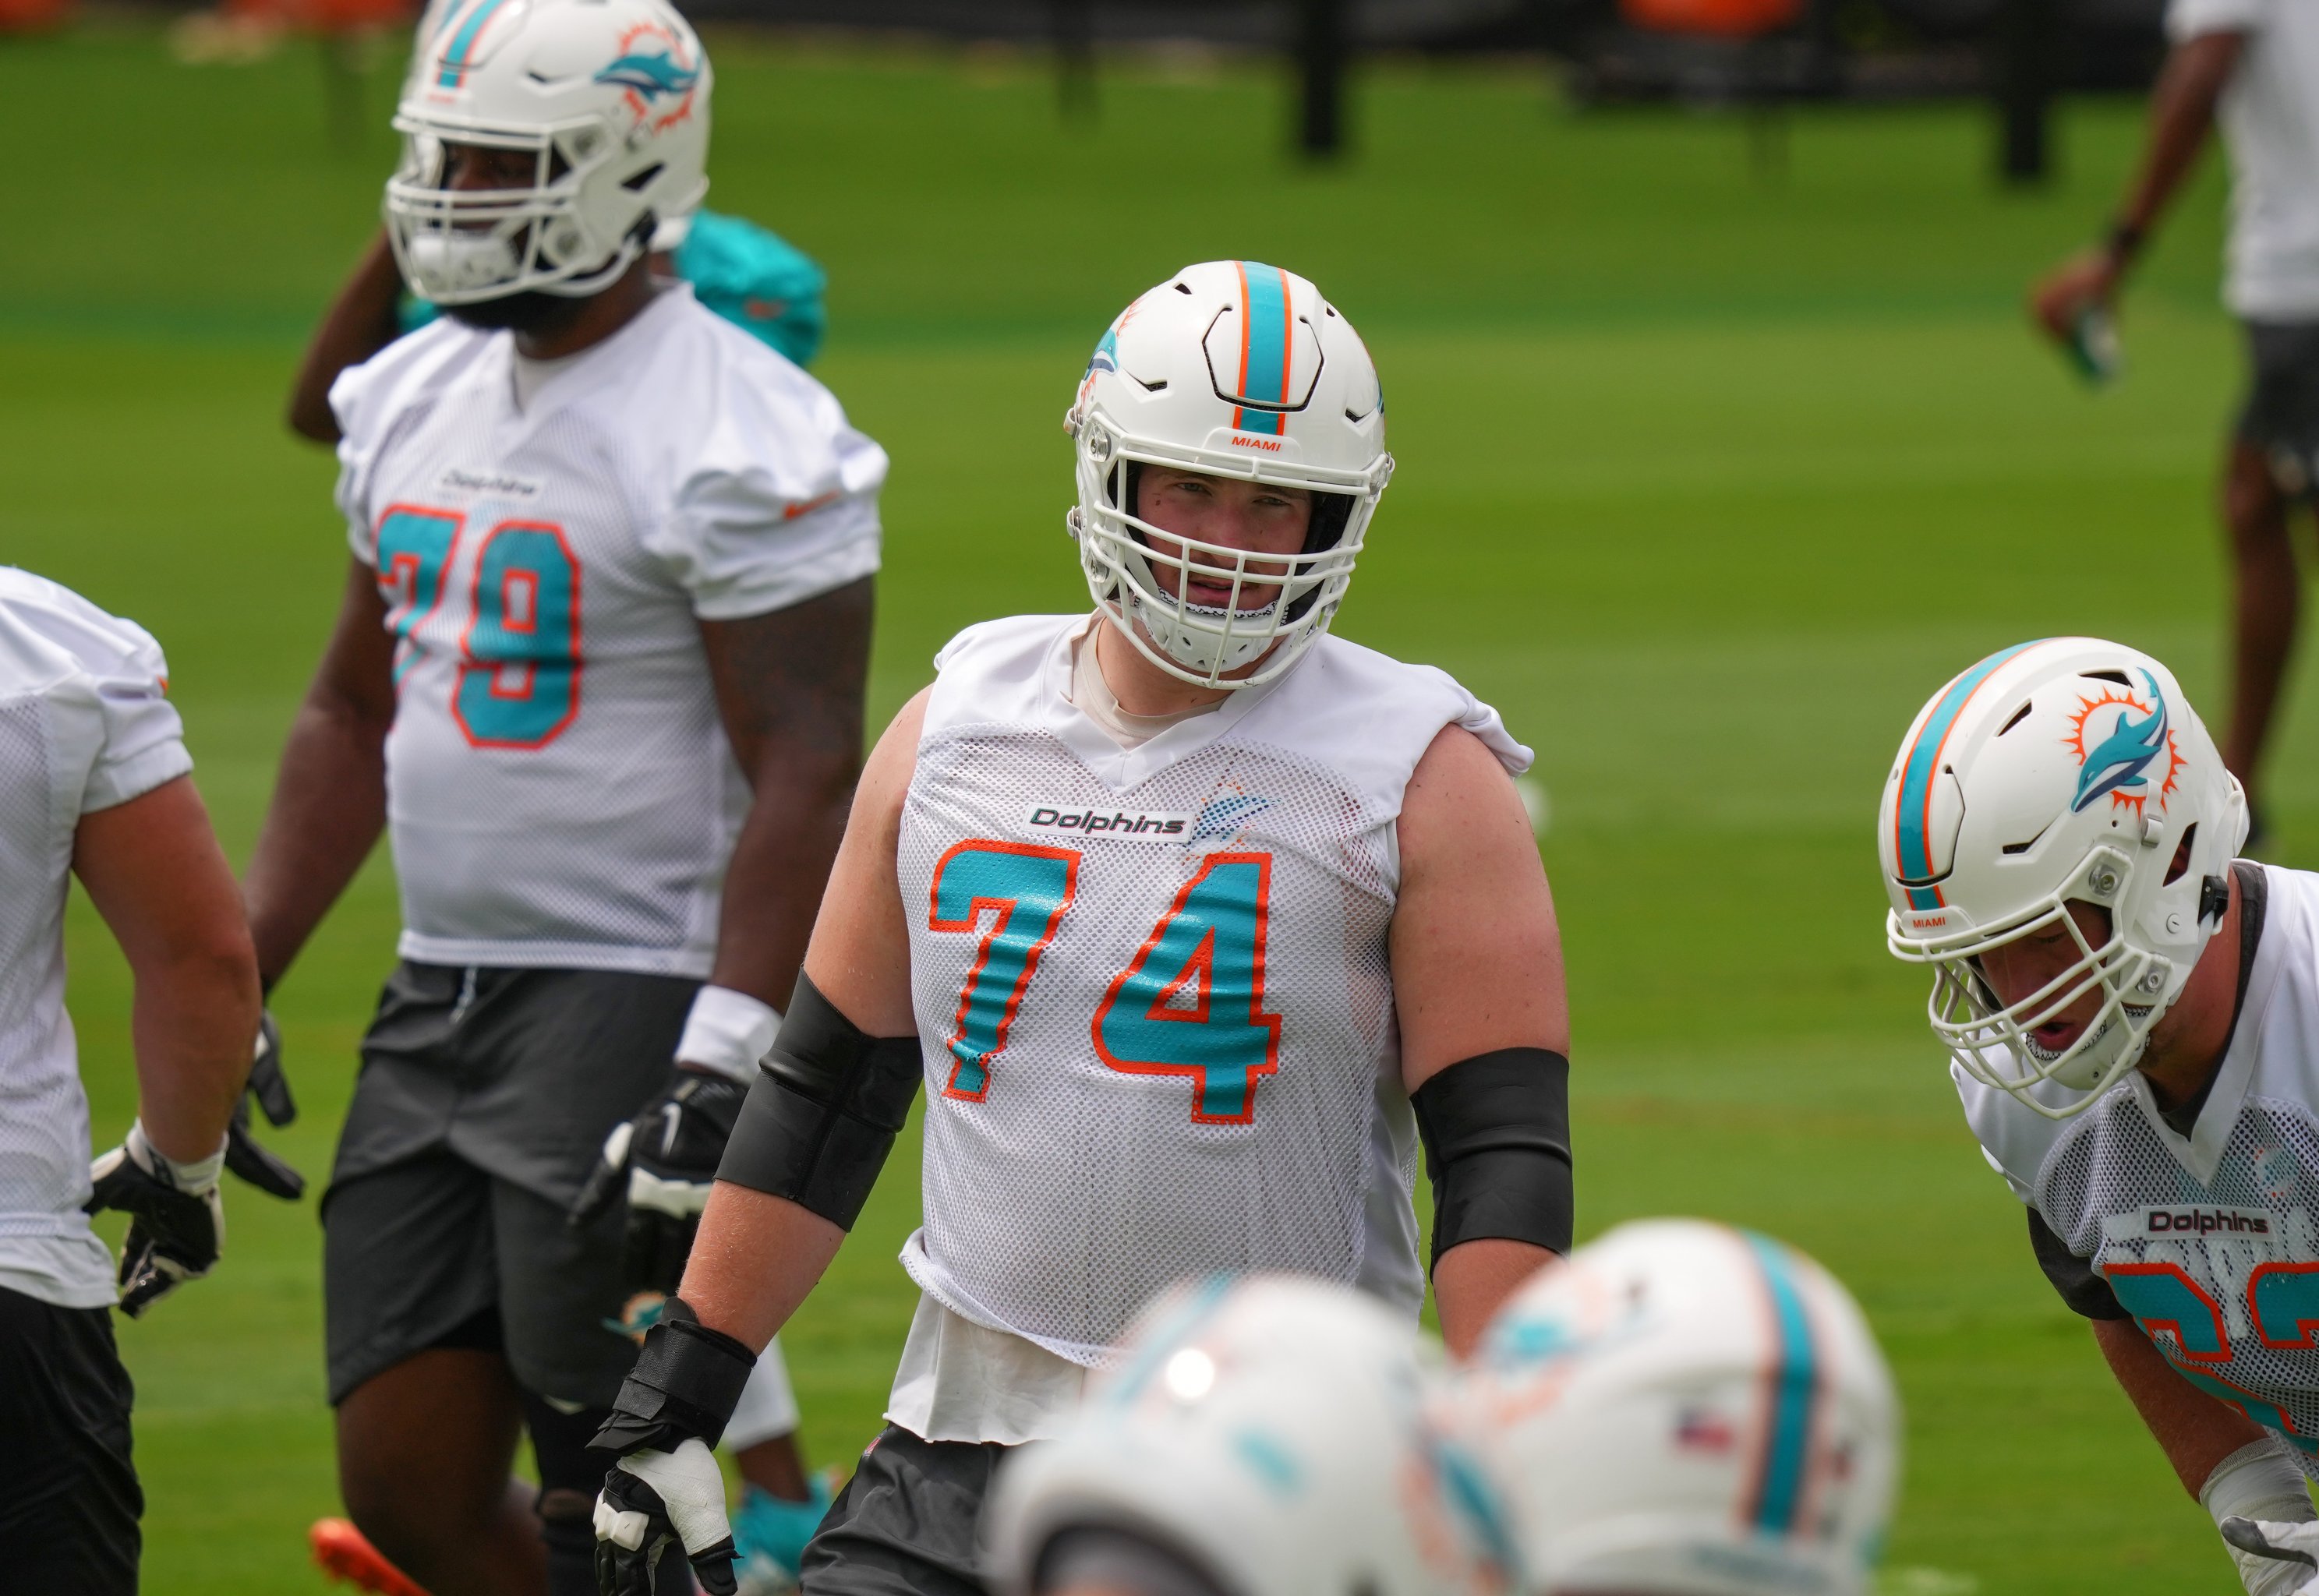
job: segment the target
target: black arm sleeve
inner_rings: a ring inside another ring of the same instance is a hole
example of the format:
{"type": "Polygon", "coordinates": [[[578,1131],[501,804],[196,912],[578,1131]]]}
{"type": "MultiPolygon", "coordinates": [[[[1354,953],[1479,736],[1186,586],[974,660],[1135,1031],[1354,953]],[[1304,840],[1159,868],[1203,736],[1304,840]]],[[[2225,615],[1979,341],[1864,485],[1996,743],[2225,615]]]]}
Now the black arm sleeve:
{"type": "Polygon", "coordinates": [[[2092,1320],[2118,1321],[2133,1317],[2119,1303],[2108,1283],[2092,1267],[2089,1261],[2073,1254],[2033,1206],[2026,1210],[2031,1242],[2037,1262],[2066,1305],[2079,1315],[2092,1320]]]}
{"type": "Polygon", "coordinates": [[[1567,1059],[1543,1048],[1502,1049],[1456,1062],[1429,1078],[1411,1096],[1436,1203],[1431,1261],[1463,1241],[1486,1238],[1512,1239],[1567,1253],[1573,1238],[1574,1202],[1567,1103],[1567,1059]]]}
{"type": "Polygon", "coordinates": [[[923,1072],[918,1037],[871,1038],[837,1011],[800,972],[789,1011],[726,1146],[717,1178],[790,1200],[850,1231],[907,1115],[923,1072]]]}

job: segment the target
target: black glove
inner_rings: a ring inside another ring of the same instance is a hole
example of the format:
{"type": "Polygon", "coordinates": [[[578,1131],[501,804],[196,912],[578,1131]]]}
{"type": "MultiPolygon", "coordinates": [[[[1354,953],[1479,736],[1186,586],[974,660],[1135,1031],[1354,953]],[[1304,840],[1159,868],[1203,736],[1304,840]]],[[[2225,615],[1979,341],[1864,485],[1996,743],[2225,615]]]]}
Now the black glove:
{"type": "Polygon", "coordinates": [[[257,1142],[249,1131],[249,1100],[255,1098],[269,1123],[277,1128],[288,1125],[296,1118],[296,1105],[282,1068],[280,1033],[270,1010],[263,1011],[246,1094],[237,1104],[229,1127],[225,1164],[238,1177],[277,1198],[294,1202],[302,1196],[306,1184],[302,1173],[257,1142]]]}
{"type": "Polygon", "coordinates": [[[746,1087],[733,1079],[679,1067],[665,1091],[632,1121],[615,1128],[605,1142],[599,1163],[566,1218],[574,1228],[592,1222],[625,1192],[628,1211],[622,1267],[626,1291],[676,1292],[722,1155],[746,1095],[746,1087]]]}
{"type": "Polygon", "coordinates": [[[736,1596],[737,1582],[732,1565],[737,1551],[726,1512],[724,1480],[712,1454],[700,1439],[687,1439],[674,1453],[645,1449],[623,1458],[609,1473],[594,1510],[596,1579],[600,1596],[654,1596],[660,1561],[672,1549],[687,1558],[708,1596],[736,1596]]]}
{"type": "Polygon", "coordinates": [[[140,1124],[133,1123],[122,1143],[92,1161],[93,1194],[84,1211],[120,1210],[133,1215],[122,1246],[118,1275],[121,1310],[132,1318],[186,1281],[206,1276],[220,1256],[225,1226],[214,1172],[204,1180],[189,1175],[151,1149],[140,1124]]]}
{"type": "Polygon", "coordinates": [[[730,1567],[735,1548],[726,1511],[724,1482],[711,1449],[717,1443],[754,1366],[754,1356],[739,1340],[701,1324],[682,1299],[672,1297],[648,1334],[604,1424],[591,1441],[591,1450],[617,1456],[594,1509],[597,1582],[600,1596],[652,1596],[655,1568],[672,1546],[681,1546],[709,1596],[735,1596],[737,1583],[730,1567]]]}

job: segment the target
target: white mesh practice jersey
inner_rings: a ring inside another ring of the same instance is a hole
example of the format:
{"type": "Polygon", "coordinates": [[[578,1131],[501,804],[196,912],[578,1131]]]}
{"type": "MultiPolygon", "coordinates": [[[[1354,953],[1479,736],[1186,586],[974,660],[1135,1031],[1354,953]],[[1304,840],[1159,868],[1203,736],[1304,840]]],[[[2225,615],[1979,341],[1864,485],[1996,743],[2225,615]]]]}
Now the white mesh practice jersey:
{"type": "Polygon", "coordinates": [[[1069,702],[1072,640],[1085,615],[1019,618],[969,628],[942,653],[903,814],[898,873],[910,924],[912,987],[927,1075],[923,1228],[905,1248],[904,1263],[924,1290],[955,1313],[1096,1366],[1152,1294],[1186,1277],[1256,1270],[1292,1271],[1357,1285],[1414,1315],[1424,1288],[1412,1208],[1415,1126],[1400,1072],[1387,934],[1399,880],[1395,824],[1412,770],[1445,725],[1470,727],[1514,771],[1529,762],[1491,711],[1447,676],[1327,636],[1285,676],[1124,751],[1069,702]]]}
{"type": "Polygon", "coordinates": [[[403,956],[435,963],[611,969],[700,977],[711,967],[723,872],[748,799],[714,702],[698,622],[752,617],[807,600],[875,572],[880,542],[876,501],[888,461],[818,383],[673,285],[611,338],[555,365],[519,409],[510,338],[439,320],[339,376],[330,397],[343,433],[338,497],[356,556],[377,572],[396,645],[397,717],[387,744],[389,813],[404,917],[403,956]]]}
{"type": "Polygon", "coordinates": [[[1969,1119],[1990,1161],[2077,1256],[2089,1259],[2168,1361],[2199,1386],[2290,1440],[2305,1474],[2319,1479],[2319,875],[2265,867],[2269,903],[2235,1033],[2188,1139],[2165,1125],[2143,1075],[2134,1071],[2079,1117],[2053,1123],[1952,1067],[1969,1119]]]}
{"type": "Polygon", "coordinates": [[[88,1112],[66,1005],[63,920],[77,829],[81,816],[125,802],[191,771],[178,717],[163,697],[167,666],[150,636],[56,584],[16,569],[0,566],[0,1285],[65,1307],[100,1307],[116,1297],[110,1259],[80,1209],[90,1195],[88,1112]]]}

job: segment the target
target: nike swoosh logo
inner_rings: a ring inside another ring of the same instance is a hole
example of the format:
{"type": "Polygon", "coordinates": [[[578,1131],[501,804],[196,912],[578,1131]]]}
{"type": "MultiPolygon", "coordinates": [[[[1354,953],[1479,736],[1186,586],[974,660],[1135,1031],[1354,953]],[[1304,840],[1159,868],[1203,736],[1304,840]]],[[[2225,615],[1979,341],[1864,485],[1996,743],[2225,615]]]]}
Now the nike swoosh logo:
{"type": "Polygon", "coordinates": [[[843,496],[842,491],[833,491],[810,500],[784,506],[781,518],[785,520],[794,519],[836,500],[843,496]]]}

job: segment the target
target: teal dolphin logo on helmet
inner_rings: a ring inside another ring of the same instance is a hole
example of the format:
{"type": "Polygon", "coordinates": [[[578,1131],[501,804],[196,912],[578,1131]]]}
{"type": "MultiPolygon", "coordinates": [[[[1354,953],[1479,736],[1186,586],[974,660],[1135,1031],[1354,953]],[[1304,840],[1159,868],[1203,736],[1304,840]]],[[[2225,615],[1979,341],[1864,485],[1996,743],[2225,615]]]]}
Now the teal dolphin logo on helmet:
{"type": "Polygon", "coordinates": [[[2134,711],[2145,708],[2129,697],[2108,694],[2087,705],[2072,742],[2081,752],[2083,760],[2071,811],[2080,813],[2102,796],[2112,794],[2137,803],[2147,795],[2146,770],[2168,746],[2168,709],[2153,675],[2144,671],[2152,696],[2145,720],[2134,721],[2134,711]],[[2120,704],[2121,711],[2109,735],[2089,749],[2085,747],[2085,718],[2107,704],[2120,704]]]}
{"type": "Polygon", "coordinates": [[[663,95],[684,94],[699,80],[699,70],[681,66],[669,51],[653,54],[633,51],[621,55],[595,75],[595,81],[626,88],[649,101],[663,95]]]}
{"type": "Polygon", "coordinates": [[[1091,373],[1096,371],[1113,372],[1117,371],[1117,328],[1114,327],[1105,332],[1092,354],[1087,370],[1091,373]]]}

